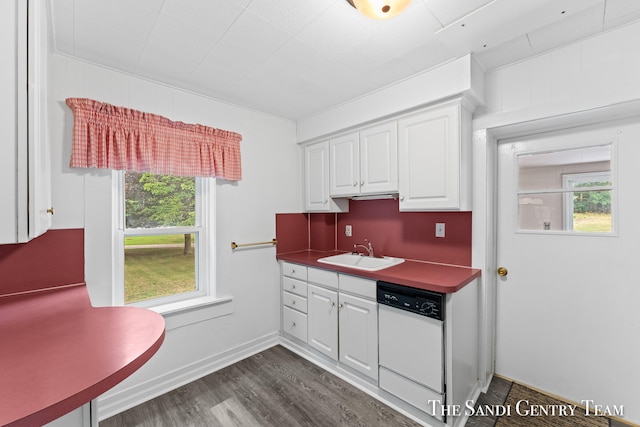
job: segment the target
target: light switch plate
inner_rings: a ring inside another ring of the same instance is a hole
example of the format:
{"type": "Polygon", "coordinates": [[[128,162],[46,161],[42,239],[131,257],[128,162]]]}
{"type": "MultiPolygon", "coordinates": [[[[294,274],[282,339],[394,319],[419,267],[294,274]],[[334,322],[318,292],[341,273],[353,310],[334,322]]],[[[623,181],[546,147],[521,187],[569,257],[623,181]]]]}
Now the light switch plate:
{"type": "Polygon", "coordinates": [[[345,228],[345,236],[350,237],[352,236],[352,226],[350,225],[346,225],[345,228]]]}
{"type": "Polygon", "coordinates": [[[436,223],[435,230],[435,237],[440,238],[444,238],[445,236],[445,223],[436,223]]]}

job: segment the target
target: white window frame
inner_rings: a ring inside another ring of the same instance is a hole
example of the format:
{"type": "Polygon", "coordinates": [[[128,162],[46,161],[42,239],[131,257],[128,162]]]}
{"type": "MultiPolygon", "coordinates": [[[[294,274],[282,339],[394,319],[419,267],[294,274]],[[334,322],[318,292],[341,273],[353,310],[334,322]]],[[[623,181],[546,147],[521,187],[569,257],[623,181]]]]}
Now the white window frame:
{"type": "MultiPolygon", "coordinates": [[[[563,204],[563,213],[564,227],[565,231],[574,231],[573,223],[574,207],[574,193],[604,189],[613,191],[613,186],[599,187],[586,187],[576,190],[573,184],[578,183],[605,181],[612,182],[612,173],[609,171],[603,171],[599,172],[590,172],[567,174],[562,174],[562,181],[563,189],[570,190],[564,193],[563,204]]],[[[614,228],[614,217],[612,212],[612,231],[614,228]]],[[[612,196],[612,210],[615,208],[612,196]]],[[[610,232],[600,234],[612,234],[610,232]]]]}
{"type": "Polygon", "coordinates": [[[186,232],[195,232],[199,235],[196,239],[196,291],[157,298],[128,304],[126,305],[149,308],[162,314],[167,314],[193,308],[230,300],[230,298],[216,298],[215,287],[215,216],[215,178],[196,178],[196,225],[192,227],[168,227],[160,229],[135,229],[129,230],[125,229],[124,195],[124,171],[113,171],[113,177],[114,189],[113,193],[114,221],[113,245],[114,249],[114,282],[112,298],[114,305],[124,305],[124,241],[125,235],[164,234],[182,234],[186,232]]]}

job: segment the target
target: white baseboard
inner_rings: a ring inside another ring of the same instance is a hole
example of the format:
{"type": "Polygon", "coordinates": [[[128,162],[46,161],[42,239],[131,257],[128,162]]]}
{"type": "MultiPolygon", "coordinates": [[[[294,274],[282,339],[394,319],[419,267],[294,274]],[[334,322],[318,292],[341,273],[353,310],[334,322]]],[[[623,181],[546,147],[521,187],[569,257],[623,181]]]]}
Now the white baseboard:
{"type": "Polygon", "coordinates": [[[277,331],[199,361],[166,373],[159,377],[140,383],[128,388],[98,398],[98,419],[103,420],[184,385],[230,365],[274,346],[280,343],[280,337],[277,331]]]}

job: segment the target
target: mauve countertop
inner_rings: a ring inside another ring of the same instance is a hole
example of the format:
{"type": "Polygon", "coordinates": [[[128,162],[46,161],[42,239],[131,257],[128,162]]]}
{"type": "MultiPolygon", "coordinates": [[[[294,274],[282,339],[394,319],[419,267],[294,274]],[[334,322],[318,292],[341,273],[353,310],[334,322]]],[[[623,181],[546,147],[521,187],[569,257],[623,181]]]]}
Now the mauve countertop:
{"type": "Polygon", "coordinates": [[[481,270],[468,267],[409,260],[398,265],[375,271],[369,271],[331,265],[318,262],[319,258],[340,254],[343,251],[326,251],[305,250],[301,251],[277,254],[276,259],[322,269],[335,271],[377,280],[381,280],[411,287],[443,293],[454,293],[481,276],[481,270]]]}
{"type": "Polygon", "coordinates": [[[85,283],[81,283],[43,290],[0,297],[0,340],[2,348],[0,352],[0,425],[19,426],[43,425],[91,401],[123,380],[149,360],[162,344],[165,334],[165,324],[162,316],[149,310],[133,307],[92,307],[85,283]]]}

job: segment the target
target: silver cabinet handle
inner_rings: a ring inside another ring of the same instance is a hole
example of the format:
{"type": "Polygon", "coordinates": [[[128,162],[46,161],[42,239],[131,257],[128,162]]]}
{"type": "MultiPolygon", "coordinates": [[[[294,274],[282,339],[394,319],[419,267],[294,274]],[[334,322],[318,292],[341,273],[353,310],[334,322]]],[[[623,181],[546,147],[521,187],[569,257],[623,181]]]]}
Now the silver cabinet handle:
{"type": "Polygon", "coordinates": [[[335,306],[335,302],[331,301],[330,304],[331,307],[334,307],[335,306]]]}
{"type": "Polygon", "coordinates": [[[360,185],[363,186],[364,186],[365,182],[363,181],[362,180],[360,185]]]}
{"type": "Polygon", "coordinates": [[[400,201],[404,201],[404,196],[401,195],[400,197],[400,201]]]}
{"type": "Polygon", "coordinates": [[[340,310],[345,306],[343,304],[339,304],[339,308],[340,310]]]}
{"type": "Polygon", "coordinates": [[[291,289],[295,289],[296,287],[295,283],[294,285],[293,283],[291,286],[291,289]]]}
{"type": "Polygon", "coordinates": [[[296,301],[294,300],[292,300],[291,304],[294,305],[295,305],[296,301]]]}
{"type": "Polygon", "coordinates": [[[355,187],[357,186],[357,182],[355,180],[353,183],[354,188],[355,187]]]}
{"type": "Polygon", "coordinates": [[[296,326],[296,323],[294,322],[292,322],[291,326],[292,328],[296,326]]]}

